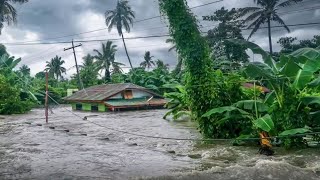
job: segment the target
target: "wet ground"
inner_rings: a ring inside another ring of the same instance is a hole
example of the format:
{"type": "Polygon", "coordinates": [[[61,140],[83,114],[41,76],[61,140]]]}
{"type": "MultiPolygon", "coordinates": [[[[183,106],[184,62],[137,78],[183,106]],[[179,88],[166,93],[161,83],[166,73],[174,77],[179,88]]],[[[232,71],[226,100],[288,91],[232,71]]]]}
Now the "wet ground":
{"type": "Polygon", "coordinates": [[[5,119],[0,118],[0,179],[223,179],[227,180],[238,179],[252,179],[256,180],[273,179],[290,179],[294,180],[303,179],[320,179],[320,149],[309,149],[292,151],[288,152],[282,149],[276,149],[277,154],[272,157],[258,155],[256,147],[235,147],[226,142],[213,145],[208,145],[186,141],[145,138],[110,130],[112,129],[150,136],[185,138],[201,138],[191,122],[169,122],[161,119],[166,110],[135,111],[116,113],[91,113],[75,112],[79,117],[90,116],[88,120],[96,124],[89,123],[70,113],[69,108],[60,107],[53,110],[54,114],[50,114],[49,124],[45,126],[43,109],[36,109],[25,115],[6,116],[5,119]],[[106,127],[97,126],[101,125],[106,127]]]}

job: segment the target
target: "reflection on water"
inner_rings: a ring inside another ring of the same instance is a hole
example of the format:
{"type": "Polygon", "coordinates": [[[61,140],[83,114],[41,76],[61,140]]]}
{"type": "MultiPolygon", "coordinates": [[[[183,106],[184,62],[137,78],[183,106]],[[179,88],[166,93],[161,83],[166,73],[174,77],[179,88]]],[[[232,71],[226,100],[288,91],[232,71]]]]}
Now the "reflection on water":
{"type": "MultiPolygon", "coordinates": [[[[136,178],[153,179],[157,177],[161,179],[279,179],[299,179],[303,178],[318,179],[317,173],[320,172],[320,160],[318,151],[310,149],[289,153],[277,148],[278,155],[271,157],[259,156],[256,147],[232,147],[228,143],[209,145],[184,141],[179,141],[143,138],[112,131],[89,123],[73,115],[63,108],[57,108],[51,116],[49,125],[37,126],[36,123],[43,123],[43,110],[37,109],[26,115],[8,116],[4,121],[7,125],[0,125],[0,179],[18,179],[22,178],[31,179],[123,179],[136,178]],[[47,128],[55,125],[55,130],[47,128]],[[31,122],[32,125],[25,124],[26,121],[31,122]]],[[[199,138],[200,136],[191,122],[175,123],[161,119],[166,110],[153,110],[151,111],[136,111],[116,113],[93,113],[75,112],[81,116],[97,114],[98,116],[90,117],[89,120],[108,127],[138,134],[166,137],[187,138],[199,138]]]]}

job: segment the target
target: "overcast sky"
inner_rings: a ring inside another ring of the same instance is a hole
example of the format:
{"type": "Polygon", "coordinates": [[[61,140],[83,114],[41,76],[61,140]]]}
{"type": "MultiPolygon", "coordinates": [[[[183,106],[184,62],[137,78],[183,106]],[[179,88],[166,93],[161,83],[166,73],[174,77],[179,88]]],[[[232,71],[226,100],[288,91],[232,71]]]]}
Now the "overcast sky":
{"type": "MultiPolygon", "coordinates": [[[[0,42],[5,43],[43,41],[47,42],[54,41],[71,41],[72,38],[76,40],[107,39],[119,38],[117,32],[104,30],[73,36],[66,37],[57,39],[56,37],[81,33],[98,29],[105,28],[104,14],[106,10],[114,9],[116,5],[116,0],[30,0],[25,4],[15,6],[18,12],[18,24],[15,26],[5,27],[0,38],[0,42]]],[[[66,47],[70,47],[72,44],[54,44],[52,45],[42,45],[22,46],[6,45],[9,53],[17,57],[22,57],[22,63],[31,67],[31,73],[34,74],[45,69],[45,62],[49,60],[56,55],[60,56],[66,61],[65,66],[68,69],[67,76],[75,73],[74,62],[72,51],[62,51],[66,47]]],[[[143,58],[145,51],[149,51],[156,59],[160,59],[167,63],[173,68],[176,63],[176,56],[175,52],[167,52],[171,45],[165,43],[166,37],[158,38],[127,40],[127,44],[130,56],[133,62],[133,66],[139,66],[143,58]]],[[[294,24],[314,22],[320,22],[320,0],[305,0],[305,2],[285,9],[280,9],[281,16],[287,24],[294,24]]],[[[203,22],[201,16],[210,14],[224,6],[229,9],[250,6],[254,6],[253,0],[225,0],[221,2],[201,7],[192,10],[199,20],[199,23],[205,27],[201,31],[209,31],[208,25],[214,26],[215,22],[203,22]]],[[[161,18],[156,18],[151,20],[134,24],[130,33],[125,35],[125,37],[131,37],[157,35],[168,34],[167,23],[161,18]]],[[[273,30],[273,39],[275,51],[280,49],[276,42],[280,37],[289,36],[297,37],[299,39],[310,39],[315,35],[319,34],[320,26],[301,26],[291,28],[291,33],[287,33],[284,29],[278,28],[273,30]]],[[[130,0],[130,4],[135,12],[137,21],[143,19],[159,15],[158,0],[130,0]]],[[[82,57],[88,53],[94,54],[92,49],[100,49],[102,42],[89,42],[76,49],[77,55],[81,65],[82,57]]],[[[268,42],[266,30],[260,30],[250,39],[268,51],[268,42]]],[[[128,64],[123,47],[122,42],[118,40],[113,42],[118,46],[118,51],[116,55],[116,60],[123,63],[128,64]]],[[[217,0],[189,0],[189,6],[191,7],[212,2],[217,0]]],[[[243,31],[244,36],[247,37],[250,31],[243,31]]]]}

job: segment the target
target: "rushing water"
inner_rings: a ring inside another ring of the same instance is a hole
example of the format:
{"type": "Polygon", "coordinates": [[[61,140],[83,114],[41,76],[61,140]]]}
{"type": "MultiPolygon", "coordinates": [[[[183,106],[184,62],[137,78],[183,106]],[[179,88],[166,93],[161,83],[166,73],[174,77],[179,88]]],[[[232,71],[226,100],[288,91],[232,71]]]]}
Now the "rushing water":
{"type": "Polygon", "coordinates": [[[83,120],[69,112],[64,107],[54,109],[50,116],[48,125],[44,124],[43,109],[36,109],[26,115],[7,116],[4,120],[0,118],[0,179],[132,179],[224,179],[228,180],[235,179],[253,179],[257,180],[270,179],[320,179],[320,152],[316,149],[310,149],[288,152],[281,149],[276,149],[277,154],[272,157],[258,155],[256,147],[234,147],[226,143],[222,144],[208,145],[193,142],[145,138],[113,131],[107,128],[116,129],[132,133],[155,136],[183,138],[201,138],[191,122],[175,123],[161,119],[166,110],[135,111],[116,113],[94,113],[74,112],[82,117],[91,115],[88,120],[109,128],[101,127],[83,120]],[[37,126],[40,122],[44,126],[37,126]],[[50,129],[53,125],[56,129],[50,129]]]}

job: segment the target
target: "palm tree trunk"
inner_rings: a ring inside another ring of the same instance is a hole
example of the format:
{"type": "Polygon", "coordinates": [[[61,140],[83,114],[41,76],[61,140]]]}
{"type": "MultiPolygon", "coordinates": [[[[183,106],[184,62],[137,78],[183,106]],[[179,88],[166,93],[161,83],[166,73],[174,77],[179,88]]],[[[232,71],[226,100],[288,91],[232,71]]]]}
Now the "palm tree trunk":
{"type": "Polygon", "coordinates": [[[131,69],[133,69],[132,63],[128,54],[127,48],[125,42],[123,34],[121,34],[122,39],[124,46],[127,57],[130,65],[131,69]]]}
{"type": "Polygon", "coordinates": [[[105,71],[105,82],[107,83],[111,82],[111,77],[109,68],[106,68],[105,71]]]}
{"type": "Polygon", "coordinates": [[[268,31],[269,41],[270,55],[272,55],[273,54],[272,45],[271,33],[271,29],[270,16],[268,19],[268,31]]]}

